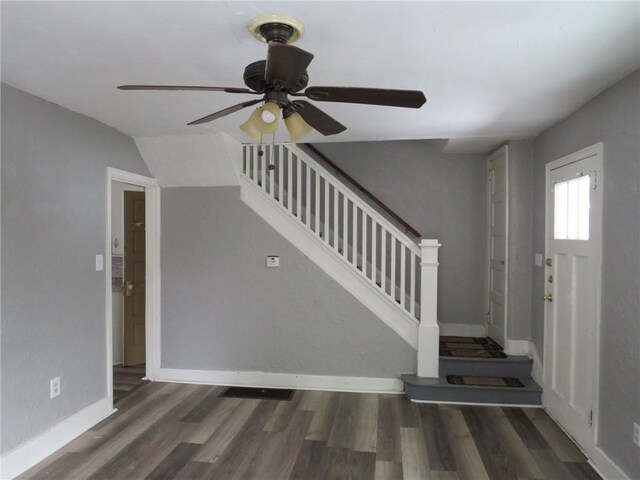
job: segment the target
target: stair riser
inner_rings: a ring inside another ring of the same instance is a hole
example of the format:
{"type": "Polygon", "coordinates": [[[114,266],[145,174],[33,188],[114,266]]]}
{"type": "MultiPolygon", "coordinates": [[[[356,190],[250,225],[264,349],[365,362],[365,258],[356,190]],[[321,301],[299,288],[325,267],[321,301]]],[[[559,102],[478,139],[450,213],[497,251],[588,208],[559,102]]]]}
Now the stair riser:
{"type": "Polygon", "coordinates": [[[501,359],[493,361],[481,361],[469,359],[462,360],[458,359],[453,360],[446,357],[440,357],[440,376],[454,375],[491,376],[514,377],[522,378],[531,377],[532,366],[532,362],[512,362],[508,359],[501,359]]]}
{"type": "Polygon", "coordinates": [[[521,390],[517,388],[493,389],[456,388],[456,387],[449,388],[416,386],[405,383],[405,396],[410,400],[436,402],[454,402],[480,404],[523,405],[530,405],[541,406],[541,392],[535,391],[521,390]]]}

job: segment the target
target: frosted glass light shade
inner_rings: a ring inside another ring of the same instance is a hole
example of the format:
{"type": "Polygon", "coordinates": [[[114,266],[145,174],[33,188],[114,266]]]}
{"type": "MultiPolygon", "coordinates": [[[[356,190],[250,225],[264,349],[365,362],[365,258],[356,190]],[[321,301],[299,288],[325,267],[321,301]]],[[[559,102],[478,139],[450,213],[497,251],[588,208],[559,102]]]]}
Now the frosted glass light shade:
{"type": "Polygon", "coordinates": [[[255,126],[257,130],[265,134],[271,134],[276,132],[278,128],[278,119],[280,115],[280,109],[279,105],[273,102],[266,102],[264,106],[254,111],[250,119],[255,126]],[[273,122],[267,123],[265,119],[273,118],[273,122]]]}
{"type": "Polygon", "coordinates": [[[290,135],[291,141],[295,143],[297,140],[311,132],[313,130],[311,126],[309,126],[299,113],[297,112],[284,119],[284,122],[288,131],[290,135]]]}
{"type": "Polygon", "coordinates": [[[243,132],[251,138],[256,141],[260,141],[262,137],[261,133],[256,127],[252,121],[253,114],[250,118],[241,125],[239,127],[243,132]]]}

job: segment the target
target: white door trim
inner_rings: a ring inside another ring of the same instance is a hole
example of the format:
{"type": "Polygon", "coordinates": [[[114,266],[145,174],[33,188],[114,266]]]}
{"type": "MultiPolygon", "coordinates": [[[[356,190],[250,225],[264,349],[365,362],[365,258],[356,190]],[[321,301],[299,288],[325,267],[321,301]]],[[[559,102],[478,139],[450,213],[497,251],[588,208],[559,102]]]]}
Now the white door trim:
{"type": "Polygon", "coordinates": [[[121,182],[146,188],[145,192],[146,292],[145,306],[146,338],[146,379],[155,380],[160,366],[160,291],[161,287],[160,274],[160,188],[156,179],[109,167],[108,166],[106,178],[107,204],[106,215],[105,269],[106,327],[106,343],[107,395],[110,410],[113,410],[113,374],[112,297],[111,262],[111,190],[113,182],[121,182]]]}
{"type": "MultiPolygon", "coordinates": [[[[599,416],[600,354],[601,313],[602,240],[602,225],[603,221],[602,214],[604,208],[601,208],[599,220],[600,228],[594,229],[597,254],[597,268],[598,274],[595,282],[597,292],[596,296],[595,356],[595,369],[594,373],[592,418],[593,426],[592,445],[580,445],[586,452],[590,458],[597,458],[602,454],[598,444],[599,416]]],[[[549,173],[559,168],[588,158],[595,157],[598,172],[596,193],[599,197],[601,207],[603,203],[603,143],[599,142],[593,145],[551,162],[546,165],[545,176],[545,258],[548,258],[549,248],[548,233],[552,227],[549,222],[550,194],[547,187],[549,173]]],[[[549,342],[550,336],[548,330],[550,328],[545,307],[543,362],[542,376],[543,380],[543,390],[550,388],[548,374],[553,362],[553,357],[549,351],[549,342]]],[[[543,405],[546,410],[547,404],[543,392],[543,405]]]]}
{"type": "Polygon", "coordinates": [[[489,310],[490,306],[491,250],[491,190],[489,176],[490,163],[497,157],[503,154],[505,155],[505,241],[505,301],[504,312],[505,318],[504,335],[506,344],[508,336],[508,328],[509,318],[508,314],[509,302],[509,198],[510,176],[509,145],[503,145],[487,157],[485,170],[487,191],[486,200],[487,225],[486,228],[486,258],[485,303],[485,323],[487,334],[489,333],[489,310]]]}

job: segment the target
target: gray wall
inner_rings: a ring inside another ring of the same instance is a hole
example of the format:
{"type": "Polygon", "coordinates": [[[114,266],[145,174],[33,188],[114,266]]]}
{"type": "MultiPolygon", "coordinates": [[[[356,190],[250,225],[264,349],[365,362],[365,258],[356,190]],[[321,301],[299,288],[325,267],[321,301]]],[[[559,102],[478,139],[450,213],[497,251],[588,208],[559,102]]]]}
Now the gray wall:
{"type": "Polygon", "coordinates": [[[1,120],[2,124],[2,229],[2,287],[1,392],[2,452],[8,451],[85,407],[106,396],[105,285],[104,272],[95,272],[95,254],[105,253],[106,218],[106,167],[111,166],[142,174],[149,174],[132,139],[98,122],[6,85],[2,84],[1,120]],[[61,376],[61,396],[49,399],[49,380],[61,376]]]}
{"type": "Polygon", "coordinates": [[[438,318],[440,322],[483,325],[486,321],[485,309],[486,255],[486,155],[466,155],[444,154],[429,141],[387,141],[383,142],[370,142],[319,144],[315,146],[422,234],[424,238],[436,238],[441,241],[440,256],[438,318]]]}
{"type": "Polygon", "coordinates": [[[397,378],[400,373],[415,371],[415,350],[241,201],[239,187],[180,187],[162,189],[162,353],[161,364],[163,368],[255,371],[306,374],[397,378]],[[280,255],[281,267],[274,269],[265,267],[266,255],[280,255]]]}
{"type": "MultiPolygon", "coordinates": [[[[601,355],[600,353],[600,418],[599,443],[606,453],[633,478],[640,478],[640,455],[638,449],[632,442],[632,422],[640,423],[640,141],[640,70],[629,76],[603,92],[567,118],[539,135],[534,141],[534,251],[544,253],[545,164],[598,142],[604,143],[604,174],[601,355]]],[[[543,303],[540,299],[543,293],[544,273],[542,268],[534,268],[532,297],[533,313],[532,335],[539,354],[543,352],[543,303]]]]}
{"type": "Polygon", "coordinates": [[[514,340],[529,340],[531,333],[531,299],[533,254],[532,225],[533,197],[533,140],[518,140],[508,142],[509,152],[509,246],[508,275],[509,282],[508,295],[508,313],[507,338],[514,340]]]}

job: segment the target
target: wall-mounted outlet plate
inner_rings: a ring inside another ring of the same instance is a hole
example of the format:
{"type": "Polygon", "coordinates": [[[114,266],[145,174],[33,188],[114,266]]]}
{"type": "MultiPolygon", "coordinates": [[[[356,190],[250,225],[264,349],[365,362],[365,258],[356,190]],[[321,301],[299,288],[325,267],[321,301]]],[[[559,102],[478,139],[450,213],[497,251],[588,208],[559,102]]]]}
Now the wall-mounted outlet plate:
{"type": "Polygon", "coordinates": [[[60,377],[57,377],[50,380],[50,398],[54,398],[60,395],[60,377]]]}
{"type": "Polygon", "coordinates": [[[634,423],[633,428],[633,440],[635,445],[639,447],[640,447],[640,425],[636,423],[634,423]]]}

